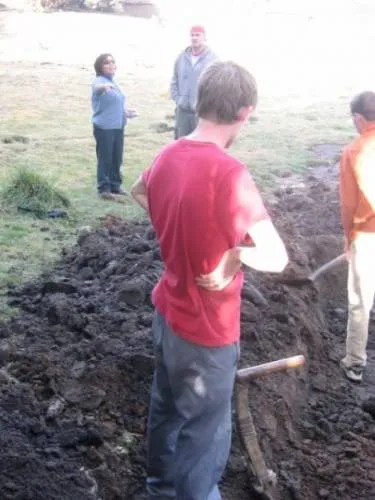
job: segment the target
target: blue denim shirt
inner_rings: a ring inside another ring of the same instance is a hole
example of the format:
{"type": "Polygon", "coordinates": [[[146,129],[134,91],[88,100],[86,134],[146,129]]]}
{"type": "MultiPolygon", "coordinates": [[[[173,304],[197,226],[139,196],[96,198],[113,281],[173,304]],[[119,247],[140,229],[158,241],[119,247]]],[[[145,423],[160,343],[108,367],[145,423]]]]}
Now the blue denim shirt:
{"type": "Polygon", "coordinates": [[[114,80],[108,77],[102,76],[97,76],[92,83],[92,95],[91,99],[93,115],[92,116],[92,123],[96,126],[102,129],[122,129],[126,124],[126,118],[124,109],[126,98],[124,94],[114,80]],[[115,87],[107,92],[99,94],[95,91],[95,87],[104,84],[111,84],[115,87]]]}

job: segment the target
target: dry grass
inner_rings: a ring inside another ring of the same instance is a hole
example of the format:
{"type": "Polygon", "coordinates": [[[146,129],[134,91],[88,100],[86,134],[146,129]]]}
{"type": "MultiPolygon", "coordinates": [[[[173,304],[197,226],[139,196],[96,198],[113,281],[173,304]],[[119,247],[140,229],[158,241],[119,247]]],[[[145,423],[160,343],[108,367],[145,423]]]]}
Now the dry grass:
{"type": "MultiPolygon", "coordinates": [[[[74,206],[75,218],[70,223],[49,220],[37,221],[26,215],[0,213],[3,231],[0,240],[2,259],[0,267],[0,285],[3,291],[7,283],[29,278],[54,261],[63,246],[72,244],[81,225],[94,225],[100,216],[112,212],[128,217],[140,212],[133,204],[123,205],[103,202],[96,197],[94,144],[90,122],[90,84],[93,76],[92,63],[99,52],[110,50],[118,61],[117,79],[127,93],[130,107],[136,108],[141,116],[130,122],[126,130],[125,163],[125,186],[129,187],[141,170],[150,163],[156,152],[173,137],[171,133],[159,134],[155,132],[155,123],[171,121],[164,118],[173,112],[173,106],[166,96],[173,59],[187,41],[186,31],[195,11],[182,12],[171,21],[172,11],[166,17],[166,27],[162,28],[155,21],[93,14],[58,13],[54,14],[0,14],[0,93],[2,97],[0,131],[0,188],[15,170],[23,166],[41,172],[46,179],[66,192],[74,206]]],[[[260,101],[256,116],[258,120],[246,126],[232,151],[248,165],[265,190],[276,183],[280,170],[297,171],[312,161],[309,146],[323,142],[345,142],[354,134],[347,112],[349,97],[356,91],[369,87],[375,80],[375,69],[368,59],[363,59],[360,48],[374,46],[371,26],[375,18],[373,13],[348,17],[335,23],[332,12],[326,10],[325,17],[310,19],[303,10],[297,15],[256,12],[226,16],[218,9],[215,24],[204,9],[199,11],[209,30],[210,43],[222,57],[234,59],[246,65],[257,77],[260,89],[260,101]],[[349,73],[346,59],[350,59],[349,73]]],[[[5,301],[0,298],[4,313],[5,301]]]]}

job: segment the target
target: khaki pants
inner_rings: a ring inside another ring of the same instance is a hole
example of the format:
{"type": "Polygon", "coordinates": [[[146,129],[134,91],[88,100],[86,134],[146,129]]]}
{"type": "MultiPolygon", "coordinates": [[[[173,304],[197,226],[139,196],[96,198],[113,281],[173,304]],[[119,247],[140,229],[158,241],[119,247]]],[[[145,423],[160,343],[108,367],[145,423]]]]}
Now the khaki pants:
{"type": "Polygon", "coordinates": [[[366,366],[366,349],[368,338],[369,319],[374,300],[375,292],[375,233],[362,233],[357,234],[356,239],[351,243],[348,276],[348,317],[346,347],[346,355],[343,362],[346,366],[366,366]]]}

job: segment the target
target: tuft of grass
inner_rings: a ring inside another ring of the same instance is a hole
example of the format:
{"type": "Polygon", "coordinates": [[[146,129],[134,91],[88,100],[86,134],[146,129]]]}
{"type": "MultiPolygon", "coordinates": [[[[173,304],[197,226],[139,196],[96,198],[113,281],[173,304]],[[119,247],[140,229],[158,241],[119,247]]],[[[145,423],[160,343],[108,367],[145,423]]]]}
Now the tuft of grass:
{"type": "Polygon", "coordinates": [[[9,207],[14,207],[21,211],[30,212],[39,217],[44,216],[53,209],[69,208],[71,203],[68,197],[38,173],[28,168],[21,167],[14,175],[5,187],[2,192],[1,198],[4,206],[9,207]]]}

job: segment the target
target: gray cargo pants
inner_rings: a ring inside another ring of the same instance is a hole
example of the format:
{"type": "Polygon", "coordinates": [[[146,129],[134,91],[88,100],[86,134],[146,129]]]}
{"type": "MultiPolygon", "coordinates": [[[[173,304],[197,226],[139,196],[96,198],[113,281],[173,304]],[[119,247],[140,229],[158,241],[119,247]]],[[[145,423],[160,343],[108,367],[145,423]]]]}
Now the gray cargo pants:
{"type": "Polygon", "coordinates": [[[155,368],[148,422],[148,468],[147,487],[150,500],[221,500],[218,484],[227,463],[231,444],[231,400],[239,353],[239,343],[221,347],[209,348],[190,343],[175,335],[167,325],[163,317],[156,310],[152,327],[155,357],[155,368]]]}

